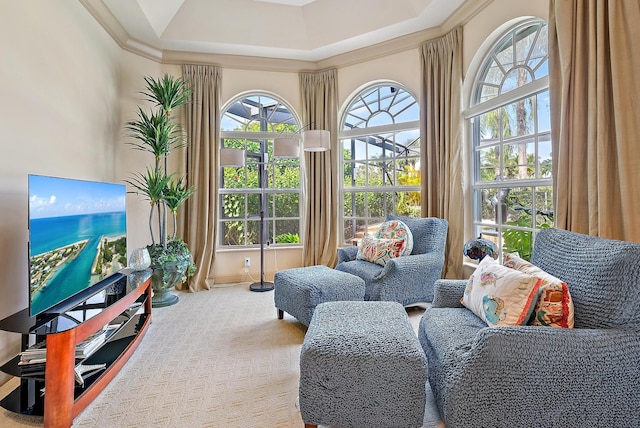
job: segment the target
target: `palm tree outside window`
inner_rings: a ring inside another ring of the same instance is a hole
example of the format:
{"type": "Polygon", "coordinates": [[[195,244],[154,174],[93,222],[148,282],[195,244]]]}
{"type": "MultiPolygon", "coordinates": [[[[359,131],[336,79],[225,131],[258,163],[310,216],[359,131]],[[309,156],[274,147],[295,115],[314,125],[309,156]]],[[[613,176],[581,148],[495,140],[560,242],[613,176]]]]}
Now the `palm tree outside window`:
{"type": "Polygon", "coordinates": [[[474,233],[495,241],[501,252],[518,252],[525,260],[530,258],[536,231],[553,225],[553,204],[551,166],[552,159],[548,77],[547,23],[537,19],[523,22],[507,31],[493,47],[484,59],[474,83],[470,107],[466,114],[471,126],[473,147],[473,175],[474,233]]]}

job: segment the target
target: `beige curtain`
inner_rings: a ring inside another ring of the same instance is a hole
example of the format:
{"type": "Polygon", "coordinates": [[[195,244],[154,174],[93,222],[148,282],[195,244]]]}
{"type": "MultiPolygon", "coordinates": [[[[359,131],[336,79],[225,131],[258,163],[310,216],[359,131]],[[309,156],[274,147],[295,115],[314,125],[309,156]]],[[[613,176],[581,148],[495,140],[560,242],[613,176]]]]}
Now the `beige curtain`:
{"type": "Polygon", "coordinates": [[[187,151],[186,167],[188,184],[197,186],[197,192],[187,200],[182,220],[183,236],[193,254],[197,269],[196,274],[178,288],[194,291],[209,289],[213,284],[213,275],[212,268],[215,256],[216,230],[216,223],[218,216],[217,190],[218,186],[217,155],[218,139],[220,128],[220,92],[221,70],[214,66],[192,65],[183,65],[183,77],[193,90],[185,112],[185,127],[189,144],[187,151]]]}
{"type": "Polygon", "coordinates": [[[301,216],[303,221],[303,262],[304,266],[323,265],[334,267],[337,261],[338,235],[338,194],[337,171],[339,151],[337,141],[337,111],[338,107],[337,86],[337,70],[332,69],[319,72],[300,72],[300,82],[302,98],[302,120],[307,129],[329,130],[331,139],[331,150],[324,152],[304,152],[303,180],[303,199],[305,203],[301,216]]]}
{"type": "Polygon", "coordinates": [[[554,193],[556,226],[562,229],[609,238],[640,242],[640,101],[640,86],[638,74],[640,70],[640,2],[636,0],[551,0],[549,12],[549,70],[552,126],[554,193]]]}
{"type": "Polygon", "coordinates": [[[424,43],[421,47],[421,99],[420,103],[422,151],[421,151],[422,177],[422,215],[426,217],[437,217],[447,219],[449,224],[443,276],[447,278],[462,278],[462,253],[464,230],[463,200],[461,95],[462,81],[462,29],[457,27],[441,38],[424,43]]]}

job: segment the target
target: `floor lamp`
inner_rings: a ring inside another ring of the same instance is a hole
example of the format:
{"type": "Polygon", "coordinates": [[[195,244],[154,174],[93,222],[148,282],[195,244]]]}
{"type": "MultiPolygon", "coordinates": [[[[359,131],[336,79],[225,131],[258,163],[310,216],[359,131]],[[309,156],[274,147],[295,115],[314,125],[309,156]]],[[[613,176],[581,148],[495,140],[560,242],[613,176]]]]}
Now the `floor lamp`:
{"type": "MultiPolygon", "coordinates": [[[[264,184],[263,180],[260,184],[261,191],[260,194],[260,206],[259,211],[260,221],[259,225],[260,247],[260,281],[252,283],[249,287],[251,291],[260,292],[273,290],[275,284],[264,280],[264,245],[265,247],[264,230],[265,202],[264,184]]],[[[273,152],[275,157],[288,158],[299,158],[299,142],[297,138],[292,137],[274,139],[274,147],[273,152]]],[[[227,148],[220,148],[220,167],[241,167],[245,165],[245,151],[241,149],[227,148]]],[[[258,163],[264,171],[267,171],[268,161],[267,155],[265,154],[263,160],[258,163]]]]}
{"type": "Polygon", "coordinates": [[[249,288],[251,291],[260,292],[269,291],[274,289],[274,284],[264,280],[264,249],[265,245],[264,229],[265,203],[264,196],[265,198],[264,187],[265,178],[263,174],[268,171],[268,156],[265,152],[263,159],[259,164],[262,169],[262,173],[260,176],[260,185],[259,216],[260,256],[260,280],[250,284],[249,288]]]}

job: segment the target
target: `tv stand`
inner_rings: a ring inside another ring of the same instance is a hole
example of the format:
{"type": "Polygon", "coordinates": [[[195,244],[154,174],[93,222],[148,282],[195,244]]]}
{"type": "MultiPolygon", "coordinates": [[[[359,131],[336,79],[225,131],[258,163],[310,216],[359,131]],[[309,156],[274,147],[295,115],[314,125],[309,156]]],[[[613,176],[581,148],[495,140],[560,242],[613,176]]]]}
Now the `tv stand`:
{"type": "Polygon", "coordinates": [[[46,360],[42,372],[25,372],[19,364],[20,354],[1,366],[0,371],[20,378],[20,385],[0,401],[0,405],[6,409],[17,413],[44,416],[44,428],[70,427],[74,419],[106,386],[115,376],[134,352],[147,330],[151,321],[151,272],[129,272],[114,279],[116,287],[105,287],[102,291],[63,313],[31,318],[27,308],[0,321],[0,330],[22,334],[22,349],[42,341],[46,344],[46,360]],[[96,350],[82,360],[76,360],[76,347],[79,343],[107,327],[108,337],[96,350]],[[104,370],[87,377],[79,384],[76,380],[76,366],[80,363],[87,365],[105,365],[104,370]]]}

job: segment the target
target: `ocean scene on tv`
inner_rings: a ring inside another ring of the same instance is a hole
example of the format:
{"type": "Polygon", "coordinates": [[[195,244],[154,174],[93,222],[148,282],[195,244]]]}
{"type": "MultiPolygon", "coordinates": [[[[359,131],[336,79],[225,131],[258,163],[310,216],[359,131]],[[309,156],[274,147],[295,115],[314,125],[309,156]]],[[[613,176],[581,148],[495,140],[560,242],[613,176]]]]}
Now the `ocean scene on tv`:
{"type": "Polygon", "coordinates": [[[125,185],[50,177],[29,175],[29,237],[30,315],[37,315],[84,289],[117,272],[126,266],[126,214],[125,205],[126,189],[125,185]]]}

